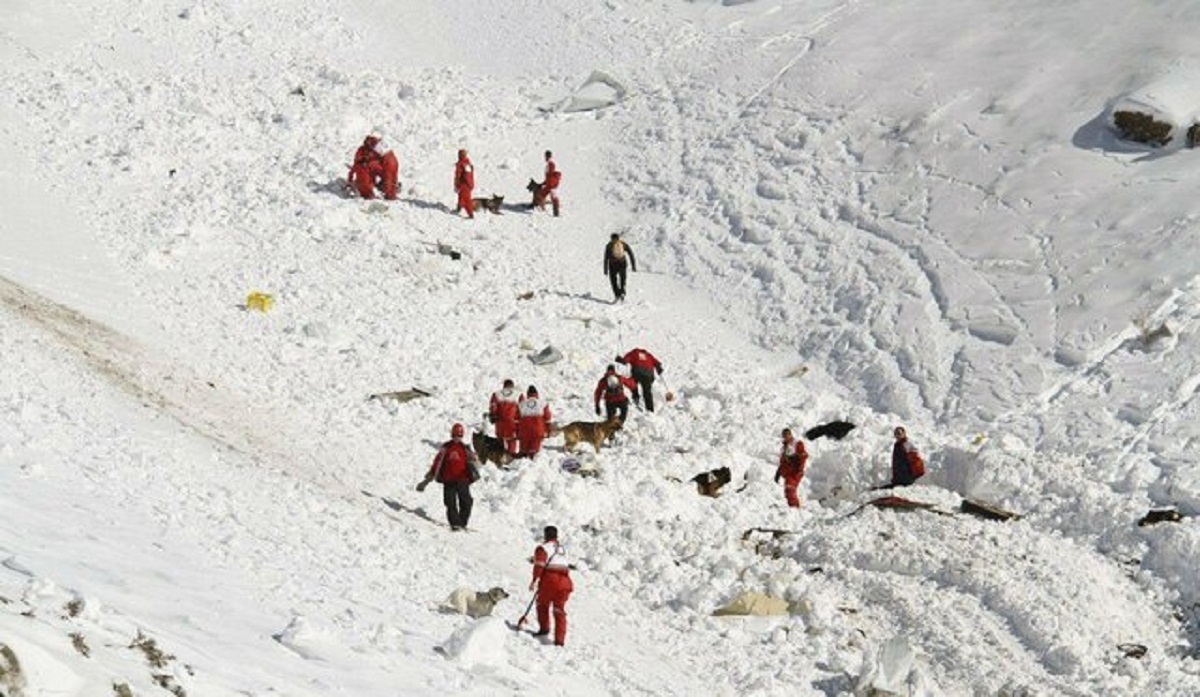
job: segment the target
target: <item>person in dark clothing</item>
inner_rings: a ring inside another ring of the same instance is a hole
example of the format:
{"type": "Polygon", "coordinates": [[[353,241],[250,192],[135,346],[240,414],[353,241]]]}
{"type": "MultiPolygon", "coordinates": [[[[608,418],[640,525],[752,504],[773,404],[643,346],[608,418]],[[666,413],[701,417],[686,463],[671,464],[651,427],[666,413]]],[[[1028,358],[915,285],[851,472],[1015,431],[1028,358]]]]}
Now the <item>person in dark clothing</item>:
{"type": "Polygon", "coordinates": [[[924,461],[917,449],[907,438],[906,429],[898,425],[894,430],[895,440],[892,453],[892,479],[890,487],[911,485],[925,473],[924,461]]]}
{"type": "Polygon", "coordinates": [[[617,356],[614,360],[618,363],[631,365],[631,377],[638,383],[646,410],[650,412],[654,411],[653,395],[652,386],[656,374],[661,375],[663,371],[663,364],[647,350],[635,347],[623,356],[617,356]]]}
{"type": "Polygon", "coordinates": [[[624,300],[626,292],[626,275],[627,261],[629,270],[636,272],[636,262],[632,248],[620,238],[619,234],[613,233],[605,249],[604,262],[604,272],[608,276],[614,295],[614,302],[624,300]]]}
{"type": "Polygon", "coordinates": [[[435,480],[443,484],[443,498],[446,509],[448,523],[453,531],[459,531],[467,528],[473,505],[473,499],[470,492],[470,485],[479,479],[477,456],[471,446],[463,442],[465,430],[461,423],[455,423],[451,430],[451,439],[440,447],[426,476],[416,487],[417,491],[422,492],[430,482],[435,480]]]}

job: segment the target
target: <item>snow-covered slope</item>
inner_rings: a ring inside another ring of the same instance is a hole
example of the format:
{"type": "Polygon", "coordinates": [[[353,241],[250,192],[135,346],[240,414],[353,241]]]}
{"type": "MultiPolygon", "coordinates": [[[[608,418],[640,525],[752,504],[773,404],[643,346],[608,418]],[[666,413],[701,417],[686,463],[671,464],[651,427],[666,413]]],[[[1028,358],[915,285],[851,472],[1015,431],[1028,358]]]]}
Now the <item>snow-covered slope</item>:
{"type": "Polygon", "coordinates": [[[1134,521],[1155,505],[1200,511],[1196,458],[1200,293],[1194,270],[1194,153],[1174,146],[1155,152],[1115,141],[1103,125],[1107,105],[1197,55],[1193,3],[775,2],[345,2],[329,7],[287,0],[122,4],[86,0],[64,7],[18,2],[0,7],[0,157],[0,492],[0,639],[20,662],[27,696],[181,689],[192,695],[609,694],[843,694],[897,667],[876,657],[910,646],[916,662],[900,676],[911,694],[1196,694],[1200,689],[1196,519],[1139,529],[1134,521]],[[513,470],[485,469],[469,534],[446,530],[437,493],[412,491],[453,421],[475,424],[504,377],[539,387],[560,423],[592,419],[591,391],[607,362],[637,344],[656,352],[676,400],[632,416],[612,447],[579,456],[600,469],[596,479],[563,473],[560,440],[513,470]],[[513,620],[525,609],[529,554],[543,524],[558,524],[579,563],[567,647],[545,647],[493,620],[438,613],[437,604],[457,587],[509,589],[496,615],[513,620]],[[948,514],[968,495],[1023,513],[1017,522],[859,507],[886,476],[892,425],[903,422],[929,457],[931,474],[905,494],[948,514]],[[347,160],[370,128],[381,128],[401,160],[402,200],[382,208],[340,195],[347,160]],[[772,477],[781,426],[808,427],[837,418],[859,424],[846,441],[812,441],[803,510],[788,510],[772,477]],[[471,149],[480,194],[506,195],[504,215],[455,218],[450,177],[457,148],[471,149]],[[565,173],[563,218],[519,208],[548,147],[565,173]],[[601,270],[603,243],[620,231],[638,254],[627,303],[612,306],[601,270]],[[790,600],[793,616],[743,619],[710,615],[743,590],[790,600]],[[699,498],[688,478],[724,465],[735,477],[720,499],[699,498]],[[615,106],[577,113],[559,108],[600,91],[623,93],[615,106]],[[415,385],[435,395],[401,404],[366,397],[415,385]],[[264,315],[241,306],[251,290],[273,293],[277,305],[264,315]],[[528,356],[552,344],[565,360],[535,367],[528,356]],[[172,657],[155,662],[139,632],[172,657]]]}

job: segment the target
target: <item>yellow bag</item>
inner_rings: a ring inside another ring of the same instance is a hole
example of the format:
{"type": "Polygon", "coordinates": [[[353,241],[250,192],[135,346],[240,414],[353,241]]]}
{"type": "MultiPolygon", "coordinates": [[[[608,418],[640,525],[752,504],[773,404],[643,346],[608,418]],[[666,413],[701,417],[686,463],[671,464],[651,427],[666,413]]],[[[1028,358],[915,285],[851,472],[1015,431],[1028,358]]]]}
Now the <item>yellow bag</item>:
{"type": "Polygon", "coordinates": [[[272,295],[257,291],[253,291],[247,295],[245,305],[247,310],[256,310],[264,313],[269,311],[274,306],[274,299],[272,295]]]}

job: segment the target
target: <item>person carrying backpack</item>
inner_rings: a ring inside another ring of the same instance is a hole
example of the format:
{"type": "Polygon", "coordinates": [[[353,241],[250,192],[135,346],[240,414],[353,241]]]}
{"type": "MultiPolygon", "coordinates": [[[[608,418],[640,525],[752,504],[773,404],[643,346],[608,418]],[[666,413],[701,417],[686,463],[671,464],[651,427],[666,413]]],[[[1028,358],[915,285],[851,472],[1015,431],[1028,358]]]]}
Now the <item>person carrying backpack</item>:
{"type": "Polygon", "coordinates": [[[599,381],[594,391],[595,414],[600,415],[600,401],[602,396],[605,404],[606,418],[611,421],[615,416],[623,423],[627,416],[629,407],[629,399],[626,393],[626,389],[631,391],[635,401],[639,398],[639,389],[637,383],[628,377],[617,374],[615,365],[609,364],[606,369],[606,373],[599,381]]]}
{"type": "Polygon", "coordinates": [[[806,470],[806,464],[808,457],[803,441],[795,438],[790,428],[784,428],[782,432],[782,449],[774,479],[777,485],[783,478],[785,498],[789,507],[800,508],[798,489],[806,470]]]}
{"type": "Polygon", "coordinates": [[[604,257],[604,272],[608,276],[614,295],[614,302],[623,301],[626,293],[626,274],[627,264],[631,271],[636,272],[636,262],[633,251],[620,237],[618,233],[613,233],[610,238],[610,242],[606,245],[604,257]]]}
{"type": "Polygon", "coordinates": [[[892,474],[891,487],[911,485],[925,473],[925,463],[917,448],[908,440],[905,428],[897,425],[894,430],[895,441],[892,452],[892,474]]]}
{"type": "Polygon", "coordinates": [[[552,207],[553,215],[557,218],[560,214],[560,201],[557,190],[561,182],[562,173],[557,168],[551,151],[546,149],[544,156],[546,163],[544,176],[537,193],[538,197],[543,201],[550,200],[552,207]]]}
{"type": "Polygon", "coordinates": [[[470,485],[479,479],[478,459],[471,446],[463,442],[465,430],[463,424],[455,423],[451,430],[451,440],[447,441],[440,447],[426,476],[415,488],[422,493],[429,483],[435,480],[443,485],[443,496],[448,522],[452,531],[459,531],[467,528],[473,505],[473,500],[470,490],[470,485]]]}

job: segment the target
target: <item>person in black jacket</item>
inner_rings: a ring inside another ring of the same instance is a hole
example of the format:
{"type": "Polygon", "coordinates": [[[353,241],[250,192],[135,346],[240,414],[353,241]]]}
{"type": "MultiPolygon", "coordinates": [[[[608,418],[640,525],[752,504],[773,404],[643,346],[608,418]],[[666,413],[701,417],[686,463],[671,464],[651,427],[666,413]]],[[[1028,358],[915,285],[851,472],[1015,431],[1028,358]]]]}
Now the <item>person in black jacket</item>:
{"type": "Polygon", "coordinates": [[[617,233],[613,233],[605,249],[604,262],[604,272],[609,278],[614,295],[614,302],[623,301],[626,293],[626,274],[627,262],[630,270],[636,273],[636,261],[631,247],[621,239],[617,233]]]}

